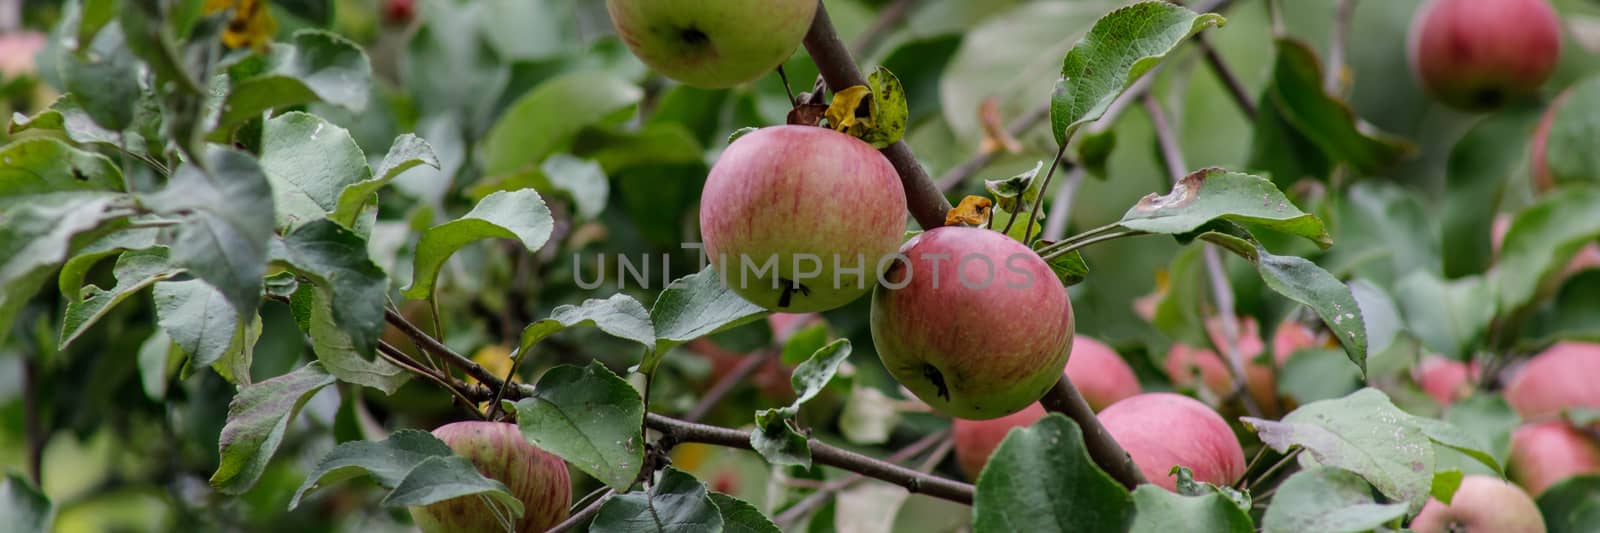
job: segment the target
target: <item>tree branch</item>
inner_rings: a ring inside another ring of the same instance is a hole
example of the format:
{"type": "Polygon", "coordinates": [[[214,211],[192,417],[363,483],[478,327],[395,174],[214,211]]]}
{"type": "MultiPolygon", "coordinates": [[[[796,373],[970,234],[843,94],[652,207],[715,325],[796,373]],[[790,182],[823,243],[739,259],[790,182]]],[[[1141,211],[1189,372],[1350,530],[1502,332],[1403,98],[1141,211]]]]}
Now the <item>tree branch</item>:
{"type": "Polygon", "coordinates": [[[615,493],[615,489],[608,489],[603,495],[587,506],[578,512],[571,515],[565,520],[546,530],[546,533],[560,533],[571,529],[586,522],[598,513],[603,504],[609,500],[615,493]]]}
{"type": "MultiPolygon", "coordinates": [[[[897,171],[905,191],[908,210],[924,230],[942,226],[951,205],[915,158],[908,145],[902,139],[881,151],[897,171]]],[[[836,92],[849,87],[867,84],[850,54],[838,36],[824,7],[820,1],[811,27],[803,43],[830,89],[836,92]]]]}
{"type": "MultiPolygon", "coordinates": [[[[844,478],[832,481],[774,516],[773,521],[781,526],[796,521],[807,512],[823,503],[832,494],[849,488],[864,479],[864,475],[853,473],[844,478]]],[[[896,464],[905,461],[940,443],[950,445],[954,442],[950,437],[950,432],[946,430],[932,433],[892,454],[885,459],[896,464]]],[[[932,470],[925,460],[923,467],[919,471],[932,470]]],[[[939,453],[934,456],[943,457],[939,453]]]]}
{"type": "Polygon", "coordinates": [[[424,351],[444,359],[446,363],[462,370],[468,375],[491,388],[498,388],[502,386],[502,380],[492,372],[467,358],[457,353],[407,320],[401,315],[391,308],[385,308],[385,319],[404,334],[411,338],[424,351]]]}
{"type": "Polygon", "coordinates": [[[1126,451],[1122,449],[1096,417],[1092,409],[1080,393],[1064,375],[1039,402],[1047,411],[1061,413],[1077,422],[1082,432],[1088,453],[1097,465],[1114,479],[1131,490],[1140,484],[1148,482],[1126,451]]]}
{"type": "MultiPolygon", "coordinates": [[[[842,468],[903,487],[913,493],[919,493],[959,503],[972,505],[975,490],[972,485],[932,475],[857,453],[841,449],[815,439],[807,439],[814,463],[842,468]]],[[[746,450],[752,449],[749,432],[683,421],[653,413],[646,413],[646,426],[662,433],[671,442],[688,442],[710,444],[746,450]]]]}
{"type": "Polygon", "coordinates": [[[1204,32],[1195,36],[1196,42],[1202,52],[1204,58],[1214,75],[1218,78],[1241,111],[1247,118],[1254,120],[1257,114],[1256,102],[1237,75],[1226,64],[1217,50],[1210,43],[1204,32]]]}

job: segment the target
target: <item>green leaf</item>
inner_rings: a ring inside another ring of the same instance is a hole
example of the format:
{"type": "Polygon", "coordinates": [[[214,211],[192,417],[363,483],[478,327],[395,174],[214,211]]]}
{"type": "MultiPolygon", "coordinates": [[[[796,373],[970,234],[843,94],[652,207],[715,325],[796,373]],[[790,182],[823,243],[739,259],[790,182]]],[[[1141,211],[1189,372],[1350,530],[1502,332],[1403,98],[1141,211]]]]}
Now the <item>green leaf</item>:
{"type": "Polygon", "coordinates": [[[532,444],[562,458],[575,467],[619,491],[626,491],[638,476],[644,457],[644,440],[641,432],[644,416],[644,407],[638,392],[629,384],[595,360],[587,368],[565,365],[552,368],[541,377],[532,395],[515,403],[518,426],[532,444]]]}
{"type": "MultiPolygon", "coordinates": [[[[221,462],[209,483],[227,495],[239,495],[250,489],[258,480],[283,439],[286,429],[301,408],[315,393],[334,382],[334,378],[314,362],[293,372],[242,388],[230,403],[227,420],[220,437],[221,462]]],[[[307,483],[313,482],[316,478],[309,478],[307,483]]]]}
{"type": "Polygon", "coordinates": [[[1064,146],[1079,127],[1099,119],[1110,105],[1128,86],[1157,65],[1176,47],[1191,36],[1208,27],[1219,26],[1225,22],[1221,16],[1211,13],[1200,15],[1174,4],[1153,1],[1137,3],[1114,10],[1098,20],[1085,36],[1065,56],[1061,75],[1051,99],[1051,123],[1057,144],[1064,146]]]}
{"type": "Polygon", "coordinates": [[[254,360],[255,347],[263,332],[263,323],[259,313],[252,313],[249,321],[242,324],[222,358],[212,363],[210,367],[229,383],[239,386],[246,386],[252,384],[251,368],[254,360]]]}
{"type": "Polygon", "coordinates": [[[356,346],[350,335],[338,326],[333,315],[337,312],[334,299],[326,290],[303,284],[292,301],[299,321],[299,313],[306,313],[304,326],[311,340],[312,348],[318,359],[328,371],[342,381],[370,387],[392,394],[408,381],[411,374],[404,369],[383,359],[368,359],[356,346]]]}
{"type": "Polygon", "coordinates": [[[606,299],[588,299],[578,306],[564,305],[556,307],[548,318],[535,322],[524,329],[521,336],[519,353],[527,354],[533,345],[550,335],[565,329],[585,325],[594,326],[613,336],[637,342],[650,349],[655,346],[655,332],[648,313],[638,301],[624,294],[616,294],[606,299]]]}
{"type": "Polygon", "coordinates": [[[1532,342],[1541,346],[1560,340],[1577,340],[1589,342],[1600,342],[1600,308],[1592,304],[1600,299],[1600,270],[1591,269],[1579,272],[1566,279],[1549,305],[1538,308],[1535,315],[1527,321],[1523,342],[1532,342]]]}
{"type": "Polygon", "coordinates": [[[109,221],[127,216],[131,202],[124,198],[94,194],[42,199],[8,208],[0,208],[0,343],[4,342],[19,311],[49,278],[61,263],[86,241],[95,239],[99,229],[109,221]]]}
{"type": "Polygon", "coordinates": [[[140,99],[140,61],[127,49],[121,24],[108,25],[94,37],[91,43],[80,43],[78,53],[64,55],[60,68],[66,91],[74,94],[93,121],[107,130],[120,131],[132,124],[136,107],[129,104],[140,99]]]}
{"type": "Polygon", "coordinates": [[[781,533],[781,530],[754,505],[729,495],[717,492],[711,492],[710,497],[722,517],[724,533],[781,533]]]}
{"type": "Polygon", "coordinates": [[[640,366],[640,373],[651,375],[663,356],[673,347],[691,340],[742,325],[766,317],[766,310],[741,298],[724,285],[713,268],[708,267],[700,272],[674,281],[659,295],[650,312],[657,338],[655,349],[646,355],[640,366]]]}
{"type": "Polygon", "coordinates": [[[806,360],[813,354],[822,348],[828,343],[828,332],[826,323],[818,322],[794,332],[784,343],[781,353],[781,360],[784,365],[796,365],[806,360]]]}
{"type": "MultiPolygon", "coordinates": [[[[1351,166],[1357,175],[1366,176],[1381,173],[1415,152],[1415,147],[1402,139],[1378,131],[1373,127],[1359,120],[1348,104],[1323,91],[1322,68],[1313,50],[1301,41],[1287,36],[1276,40],[1277,57],[1273,69],[1273,75],[1264,95],[1261,108],[1272,107],[1276,117],[1282,120],[1297,138],[1315,147],[1330,161],[1343,162],[1351,166]]],[[[1273,176],[1280,183],[1291,183],[1302,176],[1273,176]]],[[[1277,133],[1257,131],[1257,142],[1271,141],[1260,136],[1277,133]]],[[[1320,171],[1316,177],[1326,178],[1320,171]]]]}
{"type": "Polygon", "coordinates": [[[1216,244],[1250,261],[1268,287],[1289,299],[1311,308],[1339,340],[1348,358],[1356,364],[1363,377],[1367,371],[1367,331],[1361,309],[1350,288],[1316,264],[1301,257],[1272,255],[1247,232],[1235,225],[1223,223],[1212,227],[1216,230],[1203,233],[1199,238],[1216,244]]]}
{"type": "Polygon", "coordinates": [[[440,169],[440,163],[429,144],[421,138],[409,133],[398,136],[377,169],[368,178],[345,185],[338,195],[334,208],[330,210],[329,217],[346,228],[355,229],[357,219],[363,207],[372,202],[375,195],[379,190],[404,172],[420,165],[440,169]]]}
{"type": "Polygon", "coordinates": [[[1459,488],[1464,476],[1460,470],[1454,469],[1436,469],[1430,489],[1431,497],[1447,505],[1451,503],[1455,494],[1459,488]]]}
{"type": "Polygon", "coordinates": [[[871,102],[870,115],[872,119],[872,126],[862,133],[862,140],[879,149],[887,147],[904,138],[909,112],[905,91],[899,79],[885,67],[879,66],[868,77],[868,88],[871,94],[871,102]]]}
{"type": "Polygon", "coordinates": [[[105,156],[76,149],[59,140],[48,138],[20,139],[0,148],[0,209],[34,201],[38,195],[101,191],[114,192],[123,190],[123,179],[116,165],[105,156]]]}
{"type": "Polygon", "coordinates": [[[1365,326],[1369,354],[1381,354],[1387,351],[1405,326],[1400,317],[1400,313],[1394,301],[1388,294],[1371,282],[1364,279],[1355,279],[1348,283],[1352,294],[1361,310],[1362,319],[1365,326]]]}
{"type": "Polygon", "coordinates": [[[326,26],[333,23],[335,8],[333,0],[276,0],[273,4],[281,7],[287,12],[312,24],[320,26],[326,26]]]}
{"type": "MultiPolygon", "coordinates": [[[[277,228],[286,231],[325,217],[338,209],[342,193],[350,187],[371,179],[366,157],[348,131],[316,116],[300,112],[289,112],[267,120],[262,127],[261,166],[272,186],[277,219],[277,228]]],[[[341,213],[352,221],[361,204],[347,205],[341,213]]],[[[364,202],[367,197],[363,195],[358,199],[364,202]]]]}
{"type": "Polygon", "coordinates": [[[1081,433],[1076,424],[1059,414],[1051,413],[1029,428],[1013,428],[990,458],[978,479],[973,512],[974,529],[980,531],[1125,531],[1134,519],[1134,502],[1125,488],[1100,469],[1088,456],[1081,433]]]}
{"type": "MultiPolygon", "coordinates": [[[[1513,410],[1502,396],[1497,394],[1474,394],[1449,406],[1444,415],[1443,421],[1469,434],[1473,442],[1485,444],[1484,449],[1493,463],[1506,464],[1510,451],[1511,434],[1522,422],[1521,417],[1513,410]]],[[[1465,470],[1474,467],[1481,468],[1482,461],[1471,459],[1471,456],[1461,458],[1441,456],[1441,464],[1451,461],[1462,462],[1458,465],[1451,465],[1465,470]],[[1466,464],[1474,461],[1481,464],[1466,464]]],[[[1499,475],[1493,469],[1483,473],[1491,475],[1499,475]]]]}
{"type": "Polygon", "coordinates": [[[365,240],[330,220],[323,219],[304,225],[280,241],[275,241],[273,260],[314,281],[316,296],[311,325],[314,349],[328,371],[343,380],[374,387],[393,393],[400,370],[382,360],[369,361],[365,358],[373,354],[384,326],[388,283],[387,275],[369,257],[365,240]]]}
{"type": "Polygon", "coordinates": [[[1178,495],[1155,485],[1145,484],[1138,487],[1132,494],[1136,511],[1130,531],[1136,533],[1159,533],[1175,531],[1194,531],[1250,533],[1255,530],[1248,514],[1219,492],[1198,496],[1178,495]]]}
{"type": "Polygon", "coordinates": [[[164,281],[156,284],[153,293],[155,303],[157,322],[184,354],[192,359],[191,368],[201,368],[220,360],[236,347],[236,338],[240,337],[240,320],[223,294],[202,280],[192,279],[183,281],[164,281]]]}
{"type": "Polygon", "coordinates": [[[995,200],[995,205],[1008,211],[1018,211],[1017,206],[1020,205],[1030,209],[1034,202],[1038,201],[1039,190],[1042,185],[1042,180],[1034,180],[1043,167],[1043,161],[1038,161],[1034,167],[1012,177],[998,180],[984,180],[985,188],[995,200]]]}
{"type": "Polygon", "coordinates": [[[1160,234],[1181,235],[1197,231],[1207,224],[1219,220],[1255,225],[1307,238],[1326,248],[1332,245],[1332,240],[1319,218],[1303,212],[1286,198],[1269,180],[1256,176],[1212,168],[1195,172],[1180,180],[1168,195],[1148,194],[1125,214],[1119,224],[1127,229],[1160,234]]]}
{"type": "Polygon", "coordinates": [[[166,233],[173,262],[220,290],[240,316],[255,311],[261,299],[262,281],[266,269],[269,241],[273,234],[274,211],[271,186],[254,158],[241,152],[217,148],[208,153],[205,169],[190,163],[179,167],[165,189],[144,198],[145,205],[165,215],[182,216],[184,222],[166,233]]]}
{"type": "Polygon", "coordinates": [[[430,228],[423,232],[416,249],[412,285],[403,290],[405,297],[413,299],[425,299],[431,296],[439,272],[446,261],[460,248],[473,241],[492,238],[516,239],[530,252],[539,250],[549,238],[554,228],[554,221],[549,210],[537,192],[530,188],[517,191],[498,192],[485,197],[469,212],[456,220],[430,228]]]}
{"type": "Polygon", "coordinates": [[[1408,506],[1404,503],[1377,503],[1372,494],[1372,486],[1355,473],[1338,468],[1318,467],[1296,472],[1280,485],[1262,520],[1263,531],[1267,533],[1297,533],[1311,531],[1334,533],[1345,532],[1353,533],[1374,530],[1407,514],[1408,506]]]}
{"type": "Polygon", "coordinates": [[[45,533],[53,530],[55,509],[49,498],[36,489],[20,474],[13,472],[8,472],[3,483],[0,483],[0,516],[6,516],[10,528],[17,533],[45,533]]]}
{"type": "MultiPolygon", "coordinates": [[[[1063,285],[1069,287],[1082,282],[1089,273],[1089,268],[1080,250],[1073,250],[1046,260],[1047,264],[1063,285]]],[[[1035,241],[1031,248],[1037,251],[1055,243],[1041,239],[1035,241]]]]}
{"type": "Polygon", "coordinates": [[[75,299],[84,284],[84,280],[90,269],[106,258],[121,255],[125,252],[133,250],[144,250],[156,247],[160,231],[158,228],[135,228],[115,231],[97,239],[75,251],[71,258],[62,265],[58,278],[58,286],[63,297],[75,299]]]}
{"type": "Polygon", "coordinates": [[[329,486],[338,482],[365,474],[371,476],[380,486],[391,487],[398,486],[408,473],[424,460],[433,457],[446,457],[454,455],[453,451],[444,443],[427,432],[413,429],[404,429],[394,433],[382,442],[354,441],[340,444],[326,454],[308,474],[291,499],[288,509],[294,510],[304,495],[312,490],[329,486]]]}
{"type": "Polygon", "coordinates": [[[1498,292],[1500,309],[1511,313],[1531,304],[1560,274],[1570,260],[1584,244],[1600,238],[1600,211],[1593,208],[1600,203],[1600,188],[1570,187],[1550,196],[1517,214],[1505,236],[1498,264],[1490,276],[1498,292]]]}
{"type": "Polygon", "coordinates": [[[373,70],[368,57],[356,43],[334,33],[318,30],[307,29],[296,32],[288,43],[275,43],[267,57],[255,57],[228,69],[234,83],[222,107],[222,112],[213,135],[225,134],[248,120],[260,117],[266,110],[279,109],[320,101],[340,106],[354,112],[361,112],[367,107],[373,70]]]}
{"type": "Polygon", "coordinates": [[[59,98],[47,108],[38,112],[31,117],[15,112],[8,130],[13,135],[29,131],[61,131],[71,141],[82,144],[100,144],[113,147],[121,147],[123,140],[122,133],[106,129],[95,122],[73,94],[66,94],[59,98]]]}
{"type": "Polygon", "coordinates": [[[581,159],[567,154],[553,154],[540,165],[540,169],[553,187],[562,191],[571,197],[581,218],[595,219],[605,208],[609,195],[609,181],[602,166],[594,161],[581,159]]]}
{"type": "Polygon", "coordinates": [[[486,477],[465,457],[452,455],[427,457],[410,470],[407,474],[382,501],[381,505],[393,507],[423,506],[459,497],[479,495],[487,497],[495,507],[495,513],[506,509],[506,515],[516,519],[523,515],[524,509],[522,502],[512,495],[507,487],[500,482],[486,477]]]}
{"type": "Polygon", "coordinates": [[[817,396],[835,376],[839,366],[847,360],[852,350],[849,339],[839,339],[818,349],[796,367],[791,376],[791,383],[797,398],[787,407],[761,410],[756,416],[757,430],[752,432],[751,439],[752,448],[774,465],[797,465],[807,468],[811,467],[811,456],[807,439],[795,429],[795,420],[801,406],[817,396]]]}
{"type": "Polygon", "coordinates": [[[148,398],[157,401],[165,400],[171,375],[176,362],[182,359],[182,354],[170,337],[164,330],[158,328],[140,346],[138,353],[138,364],[142,387],[148,398]]]}
{"type": "Polygon", "coordinates": [[[1006,235],[1021,243],[1027,235],[1036,238],[1042,233],[1042,226],[1038,221],[1033,219],[1031,211],[1024,211],[1016,214],[1017,222],[1011,222],[1015,215],[1000,207],[995,207],[992,211],[992,227],[996,232],[1010,227],[1006,235]]]}
{"type": "Polygon", "coordinates": [[[1489,115],[1470,130],[1450,150],[1446,171],[1446,195],[1441,219],[1443,271],[1446,278],[1456,278],[1484,272],[1491,263],[1491,228],[1494,217],[1486,215],[1497,211],[1509,177],[1516,173],[1526,151],[1527,132],[1533,129],[1540,116],[1539,109],[1518,107],[1489,115]]]}
{"type": "Polygon", "coordinates": [[[1539,495],[1537,502],[1549,533],[1579,533],[1592,532],[1592,527],[1600,517],[1600,475],[1591,474],[1571,477],[1547,489],[1539,495]]]}
{"type": "Polygon", "coordinates": [[[1497,313],[1493,289],[1485,279],[1479,276],[1471,276],[1445,282],[1429,271],[1418,271],[1398,281],[1395,287],[1395,295],[1410,331],[1432,351],[1456,360],[1466,360],[1484,341],[1488,326],[1497,313]]]}
{"type": "Polygon", "coordinates": [[[1593,150],[1592,142],[1600,132],[1600,122],[1595,121],[1600,115],[1600,77],[1590,77],[1571,86],[1555,104],[1559,110],[1552,122],[1546,142],[1546,161],[1552,179],[1559,185],[1600,182],[1600,154],[1593,150]]]}
{"type": "Polygon", "coordinates": [[[1293,399],[1299,404],[1343,397],[1360,389],[1364,383],[1359,370],[1348,364],[1348,358],[1342,351],[1323,349],[1304,349],[1294,352],[1277,373],[1277,390],[1282,395],[1293,399]]]}
{"type": "Polygon", "coordinates": [[[631,83],[604,73],[591,71],[574,73],[544,82],[521,97],[500,115],[500,119],[486,133],[480,146],[484,173],[488,175],[506,174],[537,163],[566,143],[584,127],[601,121],[620,109],[638,102],[644,93],[631,83]]]}
{"type": "Polygon", "coordinates": [[[791,382],[797,397],[791,405],[795,409],[812,399],[831,381],[842,363],[847,360],[852,351],[852,345],[848,339],[840,339],[828,344],[817,350],[805,361],[799,364],[792,373],[791,382]]]}
{"type": "Polygon", "coordinates": [[[593,533],[625,532],[629,533],[690,531],[708,533],[717,533],[723,530],[724,522],[718,507],[703,484],[691,475],[672,467],[662,470],[661,478],[646,492],[620,494],[607,500],[600,509],[589,529],[593,533]]]}
{"type": "Polygon", "coordinates": [[[149,250],[128,252],[120,256],[112,272],[118,283],[108,291],[91,286],[79,294],[70,295],[63,317],[59,347],[63,349],[119,303],[151,284],[177,275],[181,271],[170,266],[165,248],[156,248],[149,250]]]}
{"type": "MultiPolygon", "coordinates": [[[[1304,447],[1307,453],[1301,455],[1303,466],[1319,465],[1342,468],[1359,474],[1389,498],[1419,506],[1426,498],[1431,488],[1435,463],[1434,449],[1430,441],[1461,449],[1481,449],[1482,445],[1444,422],[1414,416],[1401,411],[1379,390],[1367,388],[1340,399],[1319,401],[1301,406],[1278,422],[1248,417],[1241,418],[1249,429],[1255,431],[1264,443],[1281,453],[1295,446],[1304,447]]],[[[1489,467],[1499,470],[1490,458],[1489,467]]]]}

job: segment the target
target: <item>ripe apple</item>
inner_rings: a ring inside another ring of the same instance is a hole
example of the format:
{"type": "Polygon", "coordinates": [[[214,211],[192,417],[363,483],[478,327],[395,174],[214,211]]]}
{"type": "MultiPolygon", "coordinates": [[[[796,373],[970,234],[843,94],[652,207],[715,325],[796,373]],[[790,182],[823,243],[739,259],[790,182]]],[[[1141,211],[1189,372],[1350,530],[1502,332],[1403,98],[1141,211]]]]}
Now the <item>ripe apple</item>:
{"type": "Polygon", "coordinates": [[[1072,311],[1067,292],[1046,263],[1029,248],[1004,234],[982,228],[947,226],[926,231],[907,240],[873,296],[870,324],[876,350],[889,373],[928,405],[950,416],[979,420],[996,418],[1020,411],[1043,396],[1059,380],[1069,357],[1074,329],[1072,311]]]}
{"type": "MultiPolygon", "coordinates": [[[[1225,397],[1233,391],[1232,375],[1223,358],[1212,350],[1192,347],[1181,344],[1174,344],[1168,354],[1164,366],[1171,380],[1177,387],[1197,387],[1197,381],[1213,394],[1225,397]]],[[[1239,321],[1239,353],[1244,362],[1246,388],[1256,403],[1264,409],[1276,413],[1278,404],[1274,369],[1254,361],[1265,349],[1259,333],[1259,327],[1255,319],[1243,316],[1239,321]]],[[[1220,318],[1213,317],[1206,320],[1206,330],[1216,346],[1225,346],[1225,339],[1220,318]]]]}
{"type": "Polygon", "coordinates": [[[1549,487],[1569,477],[1579,475],[1600,473],[1600,442],[1559,419],[1523,425],[1512,434],[1509,465],[1512,479],[1522,485],[1530,494],[1537,496],[1549,487]]]}
{"type": "Polygon", "coordinates": [[[1436,355],[1426,355],[1413,370],[1413,376],[1423,390],[1439,404],[1447,407],[1455,401],[1470,396],[1472,387],[1469,381],[1478,375],[1478,366],[1476,362],[1469,364],[1449,359],[1436,355]]]}
{"type": "Polygon", "coordinates": [[[1273,335],[1272,342],[1274,360],[1280,368],[1294,353],[1300,350],[1315,347],[1319,344],[1318,334],[1305,324],[1290,320],[1286,320],[1278,326],[1273,335]]]}
{"type": "MultiPolygon", "coordinates": [[[[524,504],[524,513],[514,529],[519,533],[542,532],[566,519],[569,511],[571,491],[567,467],[561,459],[530,444],[516,425],[498,422],[468,421],[448,424],[433,431],[433,435],[445,443],[457,454],[470,460],[483,475],[502,483],[524,504]]],[[[482,500],[473,496],[464,496],[421,507],[408,508],[413,519],[424,532],[494,532],[505,531],[492,512],[482,500]]]]}
{"type": "Polygon", "coordinates": [[[1100,421],[1111,435],[1130,455],[1145,477],[1152,483],[1176,492],[1176,477],[1169,474],[1174,466],[1184,466],[1192,471],[1196,480],[1222,485],[1230,485],[1244,475],[1246,466],[1243,451],[1234,434],[1222,417],[1201,402],[1185,396],[1171,393],[1145,393],[1125,399],[1110,406],[1098,415],[1100,421]]]}
{"type": "Polygon", "coordinates": [[[652,68],[668,77],[689,85],[710,89],[730,87],[754,80],[773,70],[790,57],[810,28],[818,3],[813,0],[606,0],[607,8],[618,35],[636,56],[652,68]]]}
{"type": "Polygon", "coordinates": [[[1492,476],[1470,475],[1464,477],[1449,506],[1430,498],[1416,517],[1412,521],[1409,527],[1418,533],[1485,532],[1506,533],[1542,533],[1546,531],[1542,515],[1532,498],[1525,492],[1510,483],[1492,476]]]}
{"type": "Polygon", "coordinates": [[[1142,389],[1136,376],[1130,366],[1110,347],[1096,340],[1083,335],[1077,335],[1073,341],[1065,372],[1068,377],[1095,411],[1099,411],[1120,400],[1140,393],[1142,389]]]}
{"type": "Polygon", "coordinates": [[[751,302],[773,311],[796,313],[824,311],[845,305],[870,291],[879,272],[888,267],[906,229],[906,202],[898,174],[883,155],[859,139],[824,128],[805,126],[779,126],[760,129],[738,138],[721,155],[707,177],[702,193],[699,220],[707,257],[729,288],[751,302]]]}
{"type": "Polygon", "coordinates": [[[1529,360],[1509,381],[1504,392],[1505,399],[1526,421],[1558,416],[1563,410],[1573,408],[1600,408],[1600,371],[1600,344],[1577,342],[1560,342],[1529,360]]]}
{"type": "Polygon", "coordinates": [[[955,453],[958,465],[969,480],[976,481],[987,460],[1008,434],[1012,428],[1030,426],[1042,418],[1047,414],[1043,407],[1035,403],[1015,413],[994,419],[978,420],[955,419],[952,426],[955,453]]]}
{"type": "Polygon", "coordinates": [[[1408,56],[1413,76],[1432,97],[1450,106],[1471,111],[1492,109],[1538,89],[1554,72],[1561,50],[1561,27],[1559,19],[1547,0],[1432,0],[1419,8],[1412,22],[1408,37],[1408,56]]]}

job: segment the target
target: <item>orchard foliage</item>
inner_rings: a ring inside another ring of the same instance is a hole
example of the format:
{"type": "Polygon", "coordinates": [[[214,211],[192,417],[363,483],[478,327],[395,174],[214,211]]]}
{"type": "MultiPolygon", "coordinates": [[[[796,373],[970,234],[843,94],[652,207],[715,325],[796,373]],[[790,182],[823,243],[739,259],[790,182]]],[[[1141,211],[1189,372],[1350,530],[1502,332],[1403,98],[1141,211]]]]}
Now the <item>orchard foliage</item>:
{"type": "Polygon", "coordinates": [[[1599,7],[1574,0],[1291,1],[953,0],[700,1],[639,0],[62,0],[26,3],[22,30],[0,29],[0,299],[0,520],[17,531],[344,530],[627,531],[1387,531],[1455,527],[1586,532],[1600,521],[1600,160],[1592,146],[1600,127],[1599,7]],[[837,264],[801,268],[800,256],[865,261],[840,287],[837,264]],[[757,280],[724,253],[778,257],[757,280]],[[963,254],[981,256],[994,285],[970,286],[963,254]],[[937,265],[928,250],[950,254],[943,282],[907,279],[937,265]]]}

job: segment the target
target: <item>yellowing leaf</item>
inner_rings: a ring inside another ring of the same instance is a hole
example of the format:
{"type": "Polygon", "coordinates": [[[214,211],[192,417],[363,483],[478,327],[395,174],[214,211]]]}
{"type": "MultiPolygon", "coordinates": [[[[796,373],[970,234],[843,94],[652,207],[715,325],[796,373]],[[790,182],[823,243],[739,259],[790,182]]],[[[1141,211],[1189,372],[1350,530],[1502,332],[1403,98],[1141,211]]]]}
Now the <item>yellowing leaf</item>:
{"type": "Polygon", "coordinates": [[[964,224],[974,226],[982,226],[988,221],[992,213],[993,201],[987,198],[973,195],[964,197],[961,202],[947,213],[945,225],[964,224]]]}
{"type": "Polygon", "coordinates": [[[825,114],[830,126],[837,131],[859,137],[861,132],[869,125],[862,122],[870,122],[870,117],[857,117],[858,111],[870,94],[868,87],[858,85],[836,92],[825,114]]]}
{"type": "MultiPolygon", "coordinates": [[[[513,363],[509,347],[502,345],[488,345],[478,350],[470,359],[487,369],[496,376],[503,376],[512,369],[513,363]]],[[[478,383],[475,379],[469,376],[466,380],[470,383],[478,383]]]]}
{"type": "Polygon", "coordinates": [[[224,31],[222,38],[224,45],[231,48],[249,47],[259,51],[264,50],[271,41],[277,30],[277,23],[271,16],[267,8],[266,0],[206,0],[204,11],[207,15],[232,8],[232,15],[224,31]]]}

